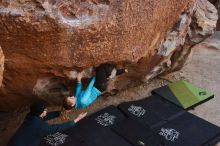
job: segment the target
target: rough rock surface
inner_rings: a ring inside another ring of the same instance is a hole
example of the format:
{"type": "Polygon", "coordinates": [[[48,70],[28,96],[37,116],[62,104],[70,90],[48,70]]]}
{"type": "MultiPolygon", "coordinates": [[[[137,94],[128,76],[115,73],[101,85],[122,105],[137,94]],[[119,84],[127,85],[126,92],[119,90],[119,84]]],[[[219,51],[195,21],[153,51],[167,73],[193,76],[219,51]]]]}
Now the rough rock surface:
{"type": "Polygon", "coordinates": [[[216,28],[217,31],[220,31],[220,0],[208,0],[214,5],[215,5],[218,11],[218,20],[216,28]]]}
{"type": "Polygon", "coordinates": [[[203,52],[207,52],[207,54],[209,54],[208,51],[205,51],[199,48],[208,48],[214,52],[214,50],[219,51],[220,51],[220,38],[219,40],[220,36],[220,31],[216,31],[213,35],[201,43],[195,46],[193,50],[196,50],[197,52],[201,51],[203,52]]]}
{"type": "Polygon", "coordinates": [[[218,0],[218,1],[215,5],[218,11],[218,20],[216,30],[220,31],[220,0],[218,0]]]}
{"type": "MultiPolygon", "coordinates": [[[[0,110],[11,110],[29,103],[36,97],[41,97],[55,104],[61,103],[62,99],[62,88],[68,78],[69,74],[79,71],[85,70],[85,77],[91,76],[90,70],[99,64],[109,62],[128,69],[130,73],[115,79],[114,87],[122,89],[130,82],[124,83],[123,78],[130,78],[131,80],[147,80],[169,69],[172,64],[172,60],[174,52],[184,52],[177,48],[184,46],[184,41],[191,37],[186,38],[189,34],[189,26],[192,26],[191,18],[197,18],[192,22],[196,22],[201,32],[194,30],[192,34],[197,34],[205,36],[214,29],[217,19],[217,11],[207,0],[146,0],[84,0],[79,1],[59,0],[16,0],[12,1],[6,0],[0,0],[0,45],[5,56],[3,82],[0,91],[0,110]],[[204,23],[201,27],[199,22],[207,22],[213,23],[211,25],[204,23]],[[207,3],[209,7],[204,7],[207,3]],[[202,16],[197,16],[197,14],[202,14],[202,16]]],[[[185,53],[178,53],[177,58],[185,53]]],[[[2,76],[1,69],[0,70],[0,76],[2,76]]]]}
{"type": "MultiPolygon", "coordinates": [[[[187,13],[182,15],[182,16],[179,22],[182,24],[181,22],[186,21],[185,25],[182,25],[182,27],[187,27],[187,29],[182,29],[179,24],[178,27],[174,28],[172,32],[169,33],[166,39],[163,43],[162,48],[166,48],[170,48],[169,49],[165,49],[166,52],[172,52],[167,55],[167,59],[164,59],[160,65],[160,67],[156,66],[153,71],[155,70],[159,70],[160,72],[158,73],[168,73],[176,71],[181,69],[187,62],[189,57],[192,53],[192,48],[206,39],[213,34],[216,27],[217,19],[218,21],[218,16],[216,8],[209,1],[205,0],[198,0],[193,9],[187,13]],[[163,46],[169,43],[168,47],[163,46]],[[170,51],[170,49],[175,50],[176,51],[170,51]],[[170,37],[174,37],[171,40],[170,37]],[[188,15],[192,13],[194,14],[190,15],[188,15]],[[187,32],[183,32],[187,30],[187,32]]],[[[148,74],[147,79],[150,78],[148,74]]]]}

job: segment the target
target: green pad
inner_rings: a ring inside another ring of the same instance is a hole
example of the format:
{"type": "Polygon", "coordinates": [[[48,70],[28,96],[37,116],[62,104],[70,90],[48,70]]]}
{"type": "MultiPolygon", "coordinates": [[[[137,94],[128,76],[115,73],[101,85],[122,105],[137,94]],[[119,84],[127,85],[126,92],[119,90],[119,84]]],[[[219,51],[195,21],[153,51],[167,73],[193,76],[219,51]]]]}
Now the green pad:
{"type": "Polygon", "coordinates": [[[154,90],[153,93],[157,94],[168,100],[185,109],[187,109],[191,108],[208,100],[214,97],[213,93],[207,90],[196,86],[186,81],[181,80],[176,82],[175,82],[168,85],[154,90]]]}

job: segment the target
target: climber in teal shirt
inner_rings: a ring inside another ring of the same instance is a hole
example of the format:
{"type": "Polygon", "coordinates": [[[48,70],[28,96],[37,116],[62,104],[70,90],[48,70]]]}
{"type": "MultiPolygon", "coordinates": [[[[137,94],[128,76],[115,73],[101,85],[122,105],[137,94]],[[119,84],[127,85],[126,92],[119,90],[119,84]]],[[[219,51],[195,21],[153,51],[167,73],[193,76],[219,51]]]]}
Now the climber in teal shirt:
{"type": "Polygon", "coordinates": [[[77,109],[84,108],[92,104],[97,98],[97,97],[101,95],[103,93],[100,90],[95,87],[96,79],[96,77],[92,77],[87,87],[83,91],[82,86],[82,80],[81,82],[82,74],[80,73],[78,73],[77,78],[77,83],[75,95],[70,97],[67,97],[65,101],[63,107],[67,110],[71,110],[74,106],[77,109]]]}
{"type": "Polygon", "coordinates": [[[88,85],[85,90],[82,90],[82,84],[81,80],[82,78],[82,74],[80,73],[78,73],[77,78],[77,83],[75,96],[69,97],[66,98],[63,105],[64,109],[69,110],[71,110],[73,107],[78,108],[84,108],[92,104],[97,98],[97,97],[106,92],[108,84],[108,80],[111,76],[118,75],[124,72],[124,70],[116,70],[116,68],[114,65],[110,64],[103,64],[96,68],[96,76],[92,77],[89,84],[88,85]]]}
{"type": "Polygon", "coordinates": [[[101,91],[100,91],[95,87],[94,86],[96,79],[97,78],[93,77],[85,90],[82,90],[81,74],[80,77],[77,78],[78,82],[77,81],[76,94],[75,92],[76,101],[75,108],[84,108],[92,104],[96,99],[96,98],[102,94],[101,91]]]}

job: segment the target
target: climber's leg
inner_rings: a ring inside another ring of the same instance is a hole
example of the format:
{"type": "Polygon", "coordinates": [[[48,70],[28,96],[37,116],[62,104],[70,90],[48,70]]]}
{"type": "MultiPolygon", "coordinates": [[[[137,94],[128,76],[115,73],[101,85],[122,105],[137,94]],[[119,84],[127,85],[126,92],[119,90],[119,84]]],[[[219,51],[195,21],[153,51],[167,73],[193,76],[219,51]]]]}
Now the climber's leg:
{"type": "Polygon", "coordinates": [[[101,66],[99,67],[97,67],[96,70],[96,80],[94,85],[99,91],[104,92],[107,88],[107,76],[103,67],[101,66]]]}

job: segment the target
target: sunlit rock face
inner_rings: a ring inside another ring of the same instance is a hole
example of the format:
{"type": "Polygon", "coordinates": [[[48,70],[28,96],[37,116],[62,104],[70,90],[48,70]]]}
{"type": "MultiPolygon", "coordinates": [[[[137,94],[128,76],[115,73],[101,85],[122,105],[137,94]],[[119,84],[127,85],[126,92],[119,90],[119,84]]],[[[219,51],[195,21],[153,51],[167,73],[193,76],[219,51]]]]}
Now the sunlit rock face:
{"type": "MultiPolygon", "coordinates": [[[[116,65],[121,68],[127,68],[129,72],[120,76],[110,80],[110,86],[119,90],[127,88],[130,83],[134,81],[146,81],[167,70],[172,66],[172,58],[174,53],[178,51],[179,46],[183,46],[189,33],[190,27],[194,21],[195,12],[199,10],[199,4],[206,2],[206,0],[130,0],[123,1],[121,0],[17,0],[12,1],[6,0],[0,0],[0,44],[4,60],[0,74],[3,79],[0,91],[0,110],[8,111],[29,104],[36,98],[42,98],[53,104],[61,104],[64,96],[74,92],[72,89],[74,88],[73,82],[69,82],[70,78],[75,79],[77,71],[84,71],[84,78],[91,77],[95,67],[103,63],[111,63],[116,65]]],[[[215,28],[217,12],[213,10],[210,14],[213,21],[210,30],[215,28]]]]}

